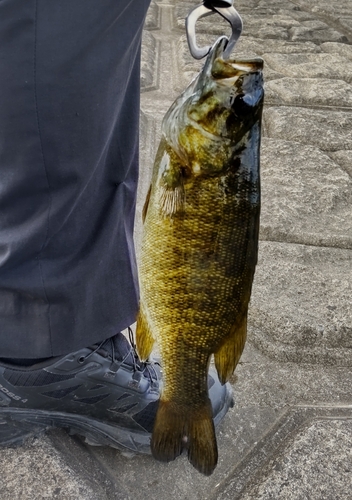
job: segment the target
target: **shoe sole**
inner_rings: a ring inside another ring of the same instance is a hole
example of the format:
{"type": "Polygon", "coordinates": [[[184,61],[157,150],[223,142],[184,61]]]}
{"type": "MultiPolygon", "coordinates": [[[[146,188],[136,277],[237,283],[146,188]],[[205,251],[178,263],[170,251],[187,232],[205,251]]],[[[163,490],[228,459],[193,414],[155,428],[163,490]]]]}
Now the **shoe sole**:
{"type": "MultiPolygon", "coordinates": [[[[150,435],[142,432],[140,433],[96,420],[85,416],[52,411],[20,409],[18,408],[0,408],[0,446],[7,447],[20,446],[31,437],[38,436],[44,433],[51,428],[62,428],[67,429],[70,435],[79,435],[84,437],[87,444],[94,446],[108,446],[124,452],[150,455],[150,435]]],[[[231,388],[228,386],[223,407],[219,412],[214,419],[214,425],[217,426],[223,418],[230,407],[234,406],[231,388]]]]}

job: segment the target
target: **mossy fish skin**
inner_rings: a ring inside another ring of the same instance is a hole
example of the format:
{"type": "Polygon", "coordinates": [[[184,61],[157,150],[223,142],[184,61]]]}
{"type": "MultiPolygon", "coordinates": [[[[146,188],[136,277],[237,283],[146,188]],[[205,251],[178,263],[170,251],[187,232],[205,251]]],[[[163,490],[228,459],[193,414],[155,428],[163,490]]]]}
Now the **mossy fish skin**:
{"type": "Polygon", "coordinates": [[[139,262],[141,299],[136,334],[137,348],[142,359],[147,359],[156,340],[161,354],[164,382],[151,442],[152,454],[159,460],[170,461],[187,449],[190,462],[201,472],[207,475],[212,473],[217,463],[217,447],[207,386],[207,375],[210,357],[213,353],[221,382],[225,383],[232,374],[240,358],[245,344],[247,314],[257,257],[260,204],[260,184],[259,167],[261,119],[263,100],[262,60],[223,60],[221,56],[226,45],[226,39],[219,39],[208,56],[201,73],[172,105],[163,121],[163,134],[154,165],[152,182],[144,212],[144,232],[139,262]]]}

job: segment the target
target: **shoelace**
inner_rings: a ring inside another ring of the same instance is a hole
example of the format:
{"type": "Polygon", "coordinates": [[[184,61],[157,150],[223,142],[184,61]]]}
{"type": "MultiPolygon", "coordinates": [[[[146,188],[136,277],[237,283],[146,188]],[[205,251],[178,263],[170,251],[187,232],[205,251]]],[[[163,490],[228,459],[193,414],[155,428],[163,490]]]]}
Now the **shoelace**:
{"type": "Polygon", "coordinates": [[[153,384],[154,380],[158,382],[158,375],[155,369],[154,365],[156,364],[160,367],[160,363],[156,361],[152,362],[148,359],[144,362],[140,361],[137,353],[136,346],[134,341],[134,337],[132,329],[128,326],[129,340],[131,347],[131,353],[133,357],[134,368],[139,371],[143,373],[146,371],[151,384],[153,384]],[[138,365],[137,363],[138,360],[138,365]]]}
{"type": "Polygon", "coordinates": [[[88,354],[80,357],[78,361],[82,363],[92,356],[95,352],[105,356],[110,355],[112,359],[110,370],[112,374],[115,374],[119,368],[123,363],[130,365],[127,361],[128,357],[131,356],[133,369],[134,373],[140,374],[148,377],[151,384],[154,385],[158,380],[158,376],[154,366],[154,364],[160,365],[160,363],[147,360],[144,362],[140,361],[137,352],[132,329],[129,326],[128,330],[129,336],[129,341],[131,348],[120,361],[118,360],[115,354],[115,347],[113,338],[109,338],[103,341],[88,354]],[[104,349],[104,345],[106,348],[110,343],[110,350],[107,348],[104,349]]]}

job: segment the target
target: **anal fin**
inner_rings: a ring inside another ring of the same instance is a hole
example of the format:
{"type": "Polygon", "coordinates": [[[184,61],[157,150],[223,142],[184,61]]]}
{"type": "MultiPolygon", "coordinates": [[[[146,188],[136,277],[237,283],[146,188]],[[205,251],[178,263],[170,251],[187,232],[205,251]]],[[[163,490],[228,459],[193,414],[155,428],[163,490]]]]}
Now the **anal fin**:
{"type": "Polygon", "coordinates": [[[141,360],[144,361],[148,359],[152,351],[154,343],[154,339],[151,332],[148,322],[143,311],[142,306],[138,314],[136,330],[136,345],[138,354],[141,360]]]}
{"type": "Polygon", "coordinates": [[[243,351],[247,334],[247,313],[246,313],[240,323],[233,325],[229,334],[222,345],[214,355],[215,363],[219,378],[222,384],[225,384],[229,379],[233,373],[238,363],[243,351]]]}

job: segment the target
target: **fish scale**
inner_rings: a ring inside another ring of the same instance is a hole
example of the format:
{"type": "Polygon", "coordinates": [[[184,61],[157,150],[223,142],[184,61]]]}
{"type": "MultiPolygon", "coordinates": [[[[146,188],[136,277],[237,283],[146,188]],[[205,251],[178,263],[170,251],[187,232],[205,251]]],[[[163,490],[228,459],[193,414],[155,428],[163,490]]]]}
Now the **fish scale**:
{"type": "Polygon", "coordinates": [[[177,99],[164,118],[163,135],[155,161],[152,182],[145,209],[144,232],[139,262],[141,297],[136,336],[138,350],[142,359],[148,357],[156,339],[162,360],[164,384],[151,442],[152,454],[159,460],[170,461],[187,448],[189,461],[202,473],[210,475],[216,466],[218,453],[210,403],[207,390],[207,374],[211,355],[215,354],[215,362],[221,382],[225,383],[231,375],[241,355],[246,337],[246,319],[257,256],[260,202],[259,167],[260,124],[263,101],[262,78],[262,60],[244,61],[222,61],[221,56],[225,43],[221,38],[212,50],[198,79],[177,99]],[[238,107],[234,103],[238,95],[243,100],[238,107]],[[249,107],[244,100],[248,94],[251,98],[249,107]]]}
{"type": "MultiPolygon", "coordinates": [[[[176,214],[172,220],[160,217],[158,204],[151,209],[146,222],[151,228],[152,237],[144,250],[148,256],[147,260],[142,258],[139,266],[141,276],[148,276],[150,281],[148,301],[155,303],[151,306],[151,327],[157,329],[164,328],[164,315],[170,316],[171,309],[173,317],[173,328],[182,331],[185,326],[211,331],[200,336],[216,343],[210,321],[215,325],[217,330],[228,330],[232,323],[232,317],[241,305],[242,288],[237,268],[241,267],[240,252],[234,253],[234,245],[241,246],[245,243],[245,232],[240,230],[232,230],[239,216],[243,221],[246,215],[238,205],[235,194],[227,197],[228,210],[224,211],[224,204],[218,197],[218,188],[214,182],[213,193],[202,189],[200,180],[190,188],[185,185],[186,199],[185,214],[176,214]],[[153,301],[155,296],[164,296],[163,301],[153,301]],[[201,307],[203,302],[208,302],[212,307],[201,307]],[[201,204],[196,201],[202,191],[201,204]],[[202,258],[205,251],[208,259],[202,258]]],[[[222,331],[217,335],[222,339],[222,331]]],[[[248,211],[248,219],[252,214],[248,211]]]]}

